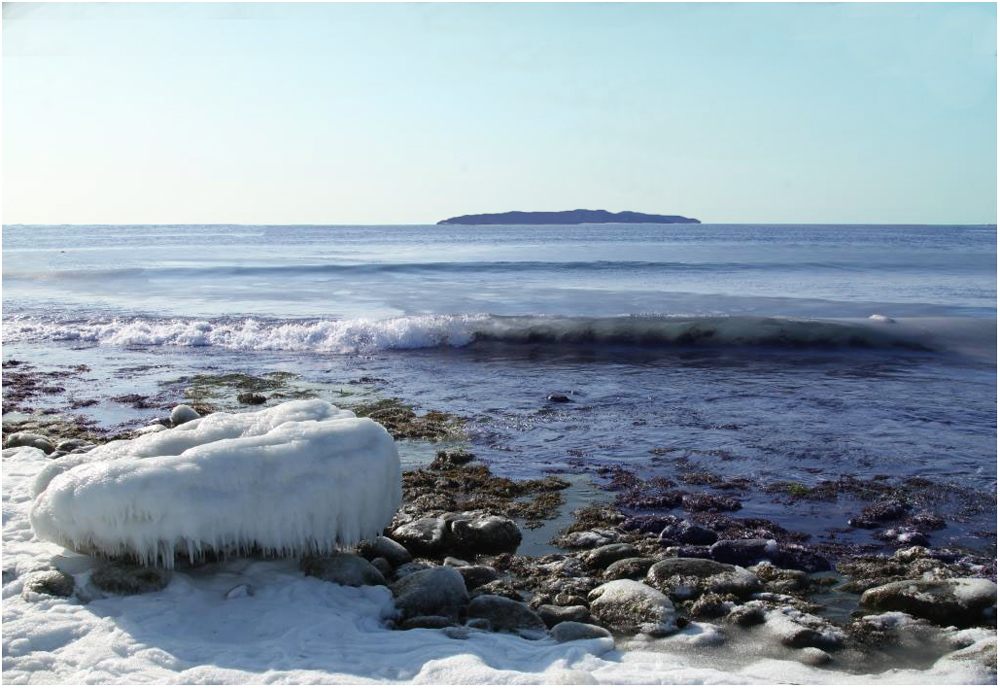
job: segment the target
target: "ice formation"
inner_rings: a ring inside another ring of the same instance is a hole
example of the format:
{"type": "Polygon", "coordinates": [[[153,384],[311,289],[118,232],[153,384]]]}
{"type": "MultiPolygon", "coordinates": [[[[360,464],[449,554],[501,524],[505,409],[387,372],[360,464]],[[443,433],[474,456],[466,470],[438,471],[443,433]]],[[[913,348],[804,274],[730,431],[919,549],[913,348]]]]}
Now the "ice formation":
{"type": "Polygon", "coordinates": [[[37,537],[80,552],[110,555],[130,554],[145,562],[171,567],[177,552],[192,559],[206,551],[247,551],[254,548],[281,555],[322,552],[378,534],[389,523],[401,500],[401,468],[395,444],[383,426],[321,400],[290,402],[257,412],[232,414],[217,413],[132,440],[114,441],[83,454],[54,461],[40,472],[33,483],[30,522],[37,537]]]}

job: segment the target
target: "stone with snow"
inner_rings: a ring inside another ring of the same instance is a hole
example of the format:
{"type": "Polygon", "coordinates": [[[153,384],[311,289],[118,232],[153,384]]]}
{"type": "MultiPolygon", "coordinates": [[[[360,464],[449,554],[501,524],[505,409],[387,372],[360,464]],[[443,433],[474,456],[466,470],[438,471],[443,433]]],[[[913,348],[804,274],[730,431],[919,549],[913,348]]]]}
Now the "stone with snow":
{"type": "Polygon", "coordinates": [[[73,577],[57,570],[36,571],[25,578],[22,594],[27,600],[32,594],[60,597],[69,597],[73,594],[75,585],[73,577]]]}
{"type": "Polygon", "coordinates": [[[843,646],[846,636],[842,631],[820,617],[800,611],[791,606],[766,612],[765,630],[773,634],[784,646],[798,648],[812,647],[827,650],[835,650],[843,646]]]}
{"type": "Polygon", "coordinates": [[[922,618],[943,626],[970,626],[995,621],[997,598],[997,585],[991,581],[975,578],[952,578],[941,580],[903,580],[869,589],[862,594],[859,604],[866,609],[876,611],[898,611],[922,618]]]}
{"type": "Polygon", "coordinates": [[[607,630],[599,626],[575,621],[563,621],[554,626],[550,631],[553,638],[558,642],[562,643],[577,640],[583,640],[601,638],[612,639],[612,634],[607,630]]]}
{"type": "Polygon", "coordinates": [[[397,567],[412,561],[412,556],[406,548],[397,542],[387,537],[381,535],[370,540],[365,540],[358,544],[358,554],[370,560],[381,557],[394,567],[397,567]]]}
{"type": "Polygon", "coordinates": [[[705,559],[687,558],[678,557],[661,560],[650,568],[645,579],[648,584],[678,600],[695,598],[704,593],[730,594],[744,599],[761,589],[760,581],[752,573],[741,567],[705,559]]]}
{"type": "Polygon", "coordinates": [[[622,579],[605,583],[591,591],[589,595],[591,613],[593,617],[612,629],[627,633],[644,633],[655,636],[668,634],[677,630],[675,607],[664,594],[642,583],[627,579],[622,579]]]}
{"type": "Polygon", "coordinates": [[[305,574],[329,582],[341,585],[357,587],[369,585],[387,585],[383,574],[371,563],[360,556],[348,553],[336,553],[326,557],[306,557],[301,562],[301,567],[305,574]]]}
{"type": "Polygon", "coordinates": [[[468,601],[468,593],[462,576],[454,568],[441,566],[414,572],[394,582],[390,587],[395,599],[396,607],[403,619],[418,616],[444,616],[455,618],[468,601]]]}
{"type": "Polygon", "coordinates": [[[261,411],[235,414],[219,413],[192,420],[179,427],[129,440],[111,441],[84,454],[64,456],[43,469],[35,479],[30,520],[36,536],[82,553],[113,557],[127,555],[143,563],[172,567],[177,553],[192,560],[208,552],[220,553],[258,551],[289,556],[333,552],[338,546],[377,536],[391,519],[401,501],[401,470],[395,443],[382,426],[320,400],[290,402],[261,411]]]}
{"type": "Polygon", "coordinates": [[[5,448],[28,447],[33,447],[41,450],[46,454],[51,454],[55,449],[51,441],[46,437],[35,433],[25,432],[16,432],[8,435],[5,444],[5,448]]]}
{"type": "Polygon", "coordinates": [[[170,417],[171,422],[175,427],[197,419],[201,417],[199,413],[189,406],[185,404],[180,404],[172,409],[170,417]]]}

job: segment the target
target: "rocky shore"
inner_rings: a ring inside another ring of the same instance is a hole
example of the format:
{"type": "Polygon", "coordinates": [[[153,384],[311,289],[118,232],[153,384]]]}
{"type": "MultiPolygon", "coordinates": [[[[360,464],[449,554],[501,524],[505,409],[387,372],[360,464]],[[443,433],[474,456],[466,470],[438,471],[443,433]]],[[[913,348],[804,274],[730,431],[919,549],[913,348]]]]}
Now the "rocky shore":
{"type": "MultiPolygon", "coordinates": [[[[611,639],[620,646],[675,638],[699,648],[727,648],[752,641],[762,656],[790,657],[808,665],[870,670],[931,663],[943,656],[996,668],[996,560],[929,546],[924,532],[935,529],[938,516],[883,493],[851,521],[852,528],[884,528],[894,552],[824,551],[769,520],[736,518],[737,499],[688,488],[726,482],[720,475],[689,475],[684,487],[664,480],[643,481],[624,469],[607,470],[600,476],[609,498],[566,515],[564,493],[571,483],[556,475],[529,481],[497,476],[467,449],[444,449],[428,465],[403,473],[403,504],[382,536],[350,548],[300,559],[303,575],[343,586],[387,586],[394,598],[396,614],[389,622],[396,629],[436,629],[456,640],[477,632],[512,633],[531,640],[550,638],[560,642],[599,638],[611,639]],[[547,555],[518,555],[524,530],[555,520],[565,523],[547,555]]],[[[165,588],[173,573],[120,559],[102,562],[81,589],[73,575],[54,568],[24,572],[4,570],[4,579],[24,575],[24,600],[56,596],[86,601],[97,595],[137,595],[165,588]]],[[[86,425],[22,421],[4,424],[4,448],[33,447],[51,458],[87,451],[107,439],[86,425]]],[[[441,411],[420,415],[398,400],[381,400],[356,406],[355,411],[381,422],[397,439],[434,442],[460,434],[461,419],[441,411]]],[[[122,438],[181,424],[199,416],[194,404],[174,406],[170,415],[140,429],[115,435],[122,438]]],[[[268,401],[261,385],[235,386],[239,404],[258,405],[268,401]]],[[[31,395],[31,378],[23,375],[15,389],[20,403],[31,395]]],[[[225,593],[227,598],[254,595],[252,586],[237,583],[225,593]]],[[[207,561],[179,564],[195,570],[207,561]]]]}

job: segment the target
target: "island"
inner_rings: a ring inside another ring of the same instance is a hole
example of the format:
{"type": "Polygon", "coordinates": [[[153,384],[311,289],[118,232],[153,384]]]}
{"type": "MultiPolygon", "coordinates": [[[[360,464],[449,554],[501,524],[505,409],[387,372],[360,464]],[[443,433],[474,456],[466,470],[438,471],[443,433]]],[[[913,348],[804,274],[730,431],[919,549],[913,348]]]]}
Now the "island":
{"type": "Polygon", "coordinates": [[[440,221],[437,225],[563,225],[616,223],[623,224],[700,224],[699,220],[681,216],[648,214],[628,211],[613,213],[603,210],[592,210],[579,209],[575,210],[547,212],[529,212],[517,211],[501,213],[469,215],[455,217],[440,221]]]}

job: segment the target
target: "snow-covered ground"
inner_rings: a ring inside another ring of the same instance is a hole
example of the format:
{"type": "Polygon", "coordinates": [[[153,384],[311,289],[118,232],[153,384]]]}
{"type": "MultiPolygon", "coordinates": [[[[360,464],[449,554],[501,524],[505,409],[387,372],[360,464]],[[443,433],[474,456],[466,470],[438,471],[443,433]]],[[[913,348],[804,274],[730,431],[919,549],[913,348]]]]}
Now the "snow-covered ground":
{"type": "MultiPolygon", "coordinates": [[[[30,522],[31,486],[37,475],[53,462],[35,448],[21,448],[3,451],[3,682],[8,683],[344,683],[411,681],[439,683],[861,683],[958,683],[995,682],[996,676],[977,662],[943,658],[927,671],[901,670],[862,676],[810,667],[793,660],[758,660],[752,647],[723,645],[713,648],[715,660],[697,648],[719,644],[719,628],[695,624],[678,635],[656,641],[620,640],[618,650],[608,638],[559,643],[551,639],[527,640],[514,635],[466,629],[392,631],[384,624],[395,608],[387,587],[344,587],[302,575],[296,559],[263,561],[243,559],[174,572],[170,584],[160,592],[126,597],[104,595],[88,581],[96,561],[35,538],[30,522]],[[75,576],[77,593],[67,599],[23,592],[25,574],[54,566],[75,576]],[[253,595],[225,595],[240,584],[250,585],[253,595]]],[[[970,631],[981,642],[988,642],[991,631],[970,631]]]]}

